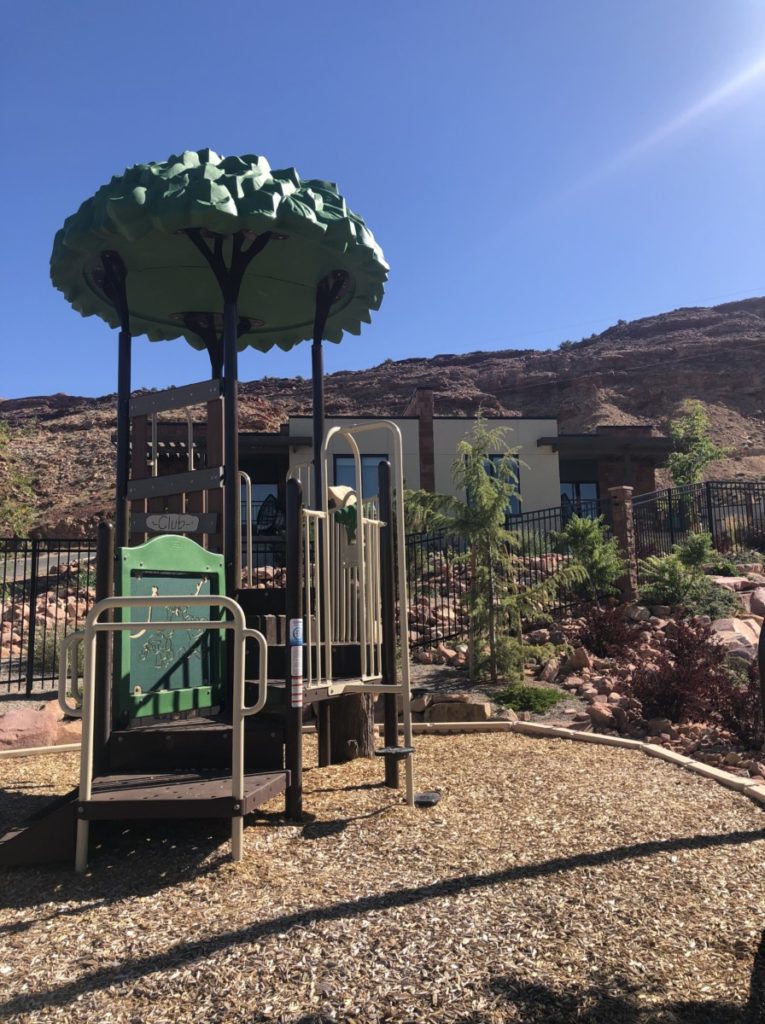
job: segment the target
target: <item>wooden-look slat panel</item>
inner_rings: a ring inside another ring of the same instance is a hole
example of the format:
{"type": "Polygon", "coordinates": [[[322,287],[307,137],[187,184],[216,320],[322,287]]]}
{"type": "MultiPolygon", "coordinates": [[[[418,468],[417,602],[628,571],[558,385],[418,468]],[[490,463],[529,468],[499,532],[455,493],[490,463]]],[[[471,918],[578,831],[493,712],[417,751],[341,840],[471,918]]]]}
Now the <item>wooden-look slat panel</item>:
{"type": "Polygon", "coordinates": [[[138,499],[148,499],[203,490],[209,490],[222,487],[223,478],[223,466],[216,465],[211,468],[180,473],[147,478],[142,480],[132,480],[128,486],[128,496],[131,500],[138,499]]]}
{"type": "MultiPolygon", "coordinates": [[[[146,451],[149,438],[149,424],[147,416],[141,415],[133,418],[131,424],[131,453],[130,476],[131,482],[149,477],[149,469],[146,459],[146,451]]],[[[130,499],[130,483],[128,483],[129,512],[144,513],[148,510],[146,500],[130,499]]],[[[130,542],[134,545],[144,543],[147,538],[145,532],[130,532],[130,542]]]]}
{"type": "Polygon", "coordinates": [[[136,396],[130,400],[130,416],[147,415],[207,403],[220,397],[222,393],[222,382],[219,378],[206,381],[136,396]]]}

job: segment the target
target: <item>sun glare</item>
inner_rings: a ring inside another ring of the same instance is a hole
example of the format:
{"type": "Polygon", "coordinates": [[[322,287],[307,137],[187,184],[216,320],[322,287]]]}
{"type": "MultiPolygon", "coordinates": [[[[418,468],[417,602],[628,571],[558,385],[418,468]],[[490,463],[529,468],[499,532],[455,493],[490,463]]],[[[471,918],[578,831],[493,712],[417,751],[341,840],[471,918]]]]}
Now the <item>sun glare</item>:
{"type": "Polygon", "coordinates": [[[590,187],[624,168],[643,155],[653,150],[727,101],[757,84],[765,81],[765,53],[756,61],[723,82],[687,108],[614,156],[593,169],[552,200],[556,204],[561,200],[590,187]]]}

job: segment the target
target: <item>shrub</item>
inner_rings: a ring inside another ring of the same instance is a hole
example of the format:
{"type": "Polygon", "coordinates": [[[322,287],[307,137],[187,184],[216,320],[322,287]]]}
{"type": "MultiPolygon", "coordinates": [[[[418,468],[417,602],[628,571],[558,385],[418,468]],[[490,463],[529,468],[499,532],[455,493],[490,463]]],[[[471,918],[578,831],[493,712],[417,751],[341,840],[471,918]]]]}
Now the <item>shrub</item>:
{"type": "Polygon", "coordinates": [[[633,674],[632,693],[641,703],[645,718],[665,717],[676,722],[688,719],[707,719],[720,708],[722,694],[730,690],[732,683],[730,673],[726,666],[726,650],[721,644],[712,642],[711,627],[678,622],[665,638],[664,648],[654,659],[655,667],[639,666],[633,674]]]}
{"type": "Polygon", "coordinates": [[[723,645],[713,642],[710,627],[678,622],[665,641],[665,649],[656,659],[656,668],[639,667],[633,674],[632,693],[641,703],[645,718],[665,717],[675,722],[698,719],[716,721],[749,747],[759,746],[763,738],[762,706],[757,665],[753,664],[744,668],[739,661],[730,662],[723,645]]]}
{"type": "MultiPolygon", "coordinates": [[[[497,676],[514,683],[523,679],[523,669],[527,653],[522,643],[514,636],[499,633],[496,638],[495,648],[496,670],[497,676]]],[[[490,670],[490,653],[486,651],[477,658],[477,669],[480,676],[488,675],[490,670]]]]}
{"type": "Polygon", "coordinates": [[[602,516],[594,519],[572,515],[563,530],[551,534],[555,543],[564,546],[571,555],[572,563],[579,566],[586,573],[587,581],[579,589],[591,598],[596,600],[601,597],[617,593],[616,581],[626,572],[626,564],[619,547],[618,540],[613,537],[608,537],[608,531],[602,516]]]}
{"type": "Polygon", "coordinates": [[[672,605],[683,604],[690,593],[696,579],[696,574],[683,563],[678,554],[674,553],[666,556],[649,556],[639,562],[640,598],[644,603],[672,605]]]}
{"type": "Polygon", "coordinates": [[[609,605],[604,607],[590,606],[584,614],[584,621],[577,631],[578,638],[588,650],[600,657],[605,657],[617,655],[636,642],[641,632],[640,626],[626,618],[624,606],[609,605]]]}
{"type": "Polygon", "coordinates": [[[684,605],[686,613],[691,616],[708,615],[712,620],[734,616],[741,611],[741,605],[735,594],[717,584],[706,576],[700,576],[697,580],[686,600],[684,605]]]}
{"type": "Polygon", "coordinates": [[[708,615],[714,619],[729,616],[740,610],[740,603],[733,594],[716,584],[696,568],[690,568],[684,564],[678,552],[665,556],[651,556],[639,562],[640,583],[640,599],[647,604],[663,604],[683,607],[689,616],[708,615]]]}
{"type": "Polygon", "coordinates": [[[756,661],[743,668],[737,658],[734,663],[729,665],[730,686],[719,695],[718,710],[722,724],[744,744],[751,748],[759,747],[763,741],[763,719],[758,667],[756,661]]]}
{"type": "Polygon", "coordinates": [[[496,701],[516,711],[527,711],[539,714],[544,714],[566,697],[565,693],[549,688],[537,687],[513,683],[496,695],[496,701]]]}
{"type": "Polygon", "coordinates": [[[691,533],[684,542],[675,545],[674,551],[684,566],[700,568],[714,560],[716,554],[713,543],[713,538],[709,532],[691,533]]]}

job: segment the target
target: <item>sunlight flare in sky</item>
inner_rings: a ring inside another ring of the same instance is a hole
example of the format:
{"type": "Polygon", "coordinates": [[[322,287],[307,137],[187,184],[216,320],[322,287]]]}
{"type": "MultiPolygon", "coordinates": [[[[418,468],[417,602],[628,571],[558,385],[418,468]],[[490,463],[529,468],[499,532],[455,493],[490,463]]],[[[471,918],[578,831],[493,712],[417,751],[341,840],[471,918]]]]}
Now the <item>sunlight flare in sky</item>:
{"type": "Polygon", "coordinates": [[[654,149],[705,115],[713,111],[728,100],[757,83],[765,83],[765,53],[753,63],[726,80],[682,112],[661,125],[571,185],[563,194],[568,197],[601,181],[606,177],[626,167],[639,157],[654,149]]]}
{"type": "Polygon", "coordinates": [[[664,124],[613,159],[607,166],[609,170],[628,162],[637,156],[655,147],[699,118],[713,110],[725,101],[748,87],[759,79],[765,79],[765,55],[762,55],[756,62],[727,80],[684,111],[664,124]]]}

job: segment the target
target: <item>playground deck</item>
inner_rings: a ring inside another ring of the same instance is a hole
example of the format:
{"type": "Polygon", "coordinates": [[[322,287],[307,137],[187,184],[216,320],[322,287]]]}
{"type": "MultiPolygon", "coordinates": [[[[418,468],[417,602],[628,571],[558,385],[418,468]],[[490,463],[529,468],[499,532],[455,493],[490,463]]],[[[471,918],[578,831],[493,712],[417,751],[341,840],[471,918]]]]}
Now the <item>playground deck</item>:
{"type": "MultiPolygon", "coordinates": [[[[420,786],[443,790],[442,802],[428,812],[407,808],[398,793],[379,786],[379,764],[366,761],[316,770],[314,747],[307,743],[306,797],[316,818],[300,825],[286,823],[277,799],[245,828],[245,858],[238,866],[229,861],[226,822],[99,823],[87,876],[73,876],[70,864],[1,874],[0,1016],[11,1022],[210,1020],[217,1024],[314,1021],[527,1022],[629,1024],[742,1024],[762,1019],[763,951],[762,864],[765,859],[765,819],[760,807],[714,783],[631,751],[502,734],[416,738],[420,786]]],[[[66,791],[76,779],[76,757],[59,755],[0,764],[0,817],[7,822],[36,807],[43,794],[66,791]]]]}

